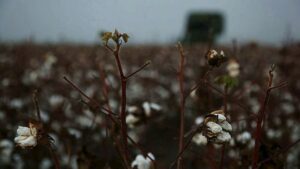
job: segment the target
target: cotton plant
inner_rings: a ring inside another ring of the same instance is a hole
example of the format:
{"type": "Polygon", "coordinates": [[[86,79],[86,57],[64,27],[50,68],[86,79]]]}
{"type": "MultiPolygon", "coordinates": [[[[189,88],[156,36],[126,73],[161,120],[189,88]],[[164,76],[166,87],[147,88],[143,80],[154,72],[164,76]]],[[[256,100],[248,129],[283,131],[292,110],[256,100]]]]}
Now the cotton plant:
{"type": "Polygon", "coordinates": [[[153,162],[155,159],[154,155],[152,153],[148,153],[146,157],[144,155],[140,154],[137,155],[135,159],[131,164],[131,167],[135,169],[152,169],[154,166],[153,162]]]}
{"type": "Polygon", "coordinates": [[[137,105],[131,106],[127,106],[127,110],[126,123],[129,127],[129,128],[133,128],[140,124],[148,118],[150,118],[154,116],[157,112],[161,111],[162,108],[161,107],[159,104],[145,101],[145,102],[142,103],[141,106],[135,106],[137,105]]]}
{"type": "Polygon", "coordinates": [[[29,122],[29,126],[27,127],[22,126],[18,126],[17,133],[17,135],[14,139],[15,143],[22,148],[31,148],[36,146],[38,141],[39,132],[38,131],[38,126],[35,124],[31,122],[29,122]]]}
{"type": "Polygon", "coordinates": [[[222,51],[218,52],[216,50],[212,49],[210,50],[206,53],[206,58],[208,65],[210,65],[212,67],[218,67],[222,64],[228,60],[227,55],[226,57],[224,51],[220,50],[222,51]]]}
{"type": "Polygon", "coordinates": [[[209,115],[208,114],[200,125],[198,121],[198,123],[201,129],[199,133],[196,133],[193,137],[192,141],[198,145],[205,145],[210,142],[213,143],[221,144],[228,143],[231,139],[230,131],[231,132],[232,131],[232,127],[230,123],[228,122],[223,110],[212,111],[209,115]]]}
{"type": "Polygon", "coordinates": [[[49,151],[53,160],[56,169],[59,169],[60,163],[54,149],[54,143],[53,145],[54,140],[48,133],[45,129],[43,125],[43,122],[41,116],[41,110],[40,112],[37,96],[37,91],[34,91],[32,99],[34,103],[36,110],[36,118],[33,118],[29,119],[29,121],[28,126],[18,126],[16,133],[16,137],[14,139],[15,144],[23,149],[30,149],[36,147],[37,145],[46,146],[49,151]]]}
{"type": "Polygon", "coordinates": [[[223,63],[227,62],[226,69],[227,73],[216,77],[214,82],[220,85],[224,85],[227,88],[231,88],[238,85],[238,78],[240,74],[240,66],[237,60],[233,58],[230,58],[225,55],[223,51],[219,52],[219,53],[215,50],[209,50],[206,55],[206,59],[208,63],[212,68],[216,68],[221,66],[223,63]]]}

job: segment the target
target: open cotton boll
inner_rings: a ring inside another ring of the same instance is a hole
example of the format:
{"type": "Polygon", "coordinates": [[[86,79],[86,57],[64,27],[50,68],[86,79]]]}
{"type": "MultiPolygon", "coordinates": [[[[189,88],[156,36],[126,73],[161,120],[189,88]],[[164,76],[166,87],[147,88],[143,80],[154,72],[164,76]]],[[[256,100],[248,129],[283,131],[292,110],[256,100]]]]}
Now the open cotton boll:
{"type": "Polygon", "coordinates": [[[7,164],[11,162],[11,157],[13,150],[14,147],[12,142],[10,140],[6,139],[2,140],[0,140],[0,163],[2,163],[7,164]]]}
{"type": "Polygon", "coordinates": [[[132,167],[137,167],[137,169],[150,169],[152,165],[152,160],[154,160],[155,160],[154,155],[152,153],[148,153],[148,156],[149,156],[153,159],[151,160],[149,157],[147,157],[146,158],[142,155],[141,154],[137,155],[134,161],[132,162],[131,167],[134,168],[132,167]]]}
{"type": "Polygon", "coordinates": [[[29,147],[33,147],[37,145],[37,136],[38,132],[36,127],[35,124],[31,123],[29,123],[29,127],[18,126],[17,133],[17,135],[14,140],[17,145],[23,148],[29,147]]]}
{"type": "Polygon", "coordinates": [[[207,145],[208,141],[208,139],[201,133],[199,133],[195,135],[194,136],[192,140],[192,141],[198,145],[207,145]]]}
{"type": "Polygon", "coordinates": [[[223,129],[227,131],[232,131],[232,127],[231,124],[226,121],[224,121],[220,123],[220,125],[222,128],[223,129]]]}
{"type": "Polygon", "coordinates": [[[242,133],[238,135],[237,134],[236,140],[241,143],[244,144],[250,140],[251,140],[251,134],[248,132],[246,131],[242,133]]]}
{"type": "Polygon", "coordinates": [[[198,125],[202,124],[204,120],[204,118],[200,116],[195,119],[195,124],[198,125]]]}
{"type": "Polygon", "coordinates": [[[159,104],[155,103],[150,103],[150,107],[155,110],[158,111],[162,110],[161,109],[161,106],[159,104]]]}
{"type": "Polygon", "coordinates": [[[140,119],[132,114],[128,114],[126,117],[126,124],[131,128],[133,128],[135,123],[137,123],[140,119]]]}
{"type": "Polygon", "coordinates": [[[138,107],[136,106],[129,106],[128,105],[127,110],[129,113],[133,113],[138,111],[138,107]]]}
{"type": "Polygon", "coordinates": [[[232,70],[229,72],[229,76],[233,77],[237,77],[239,75],[240,71],[238,70],[232,70]]]}
{"type": "Polygon", "coordinates": [[[219,133],[217,137],[216,142],[219,143],[229,142],[231,138],[231,136],[228,132],[224,131],[223,131],[219,133]]]}
{"type": "Polygon", "coordinates": [[[218,122],[222,122],[226,120],[226,117],[224,115],[220,114],[216,114],[218,118],[218,122]]]}
{"type": "Polygon", "coordinates": [[[126,123],[129,124],[133,124],[139,121],[139,118],[138,118],[132,114],[130,114],[126,116],[126,123]]]}
{"type": "Polygon", "coordinates": [[[237,77],[238,76],[240,72],[239,71],[239,67],[240,67],[238,63],[234,60],[231,60],[227,66],[226,68],[229,74],[229,76],[233,77],[237,77]]]}
{"type": "Polygon", "coordinates": [[[19,136],[14,139],[14,140],[17,144],[19,146],[23,148],[28,147],[33,147],[37,145],[37,141],[36,137],[32,136],[19,136]]]}
{"type": "Polygon", "coordinates": [[[151,107],[149,103],[150,102],[144,102],[142,106],[147,117],[149,117],[151,114],[151,107]]]}
{"type": "Polygon", "coordinates": [[[27,136],[31,135],[30,128],[21,126],[18,126],[17,133],[17,135],[27,136]]]}
{"type": "Polygon", "coordinates": [[[207,122],[206,125],[212,133],[220,133],[222,131],[222,127],[221,126],[214,122],[207,122]]]}

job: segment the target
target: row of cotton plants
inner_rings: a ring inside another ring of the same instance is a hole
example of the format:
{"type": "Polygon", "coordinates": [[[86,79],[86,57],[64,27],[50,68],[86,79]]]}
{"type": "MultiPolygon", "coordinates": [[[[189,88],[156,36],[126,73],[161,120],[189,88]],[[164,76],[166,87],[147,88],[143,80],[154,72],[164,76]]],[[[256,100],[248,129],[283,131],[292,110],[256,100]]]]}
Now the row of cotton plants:
{"type": "MultiPolygon", "coordinates": [[[[281,75],[281,65],[271,66],[277,59],[250,58],[265,52],[252,46],[242,47],[237,52],[226,47],[217,47],[224,50],[216,50],[210,47],[195,47],[183,46],[158,48],[154,47],[133,49],[121,48],[128,40],[128,34],[116,32],[105,32],[102,37],[104,49],[91,49],[84,47],[69,51],[65,48],[50,49],[46,47],[43,52],[24,46],[20,48],[9,48],[3,53],[0,62],[3,66],[1,79],[1,93],[0,122],[6,124],[1,130],[0,141],[0,168],[73,168],[77,169],[98,168],[135,168],[139,169],[162,168],[198,168],[258,168],[262,167],[281,168],[297,168],[299,164],[299,121],[295,113],[299,110],[297,94],[289,86],[286,81],[291,79],[281,75]],[[28,48],[27,52],[43,57],[31,57],[21,62],[12,57],[25,55],[23,49],[28,48]]],[[[266,49],[270,54],[276,51],[266,49]]]]}

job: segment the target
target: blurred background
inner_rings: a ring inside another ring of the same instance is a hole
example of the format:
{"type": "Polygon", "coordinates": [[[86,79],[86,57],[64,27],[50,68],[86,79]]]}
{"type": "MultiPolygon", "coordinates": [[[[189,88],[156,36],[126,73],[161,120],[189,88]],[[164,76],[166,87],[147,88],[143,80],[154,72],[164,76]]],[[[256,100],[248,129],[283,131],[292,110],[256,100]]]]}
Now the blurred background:
{"type": "MultiPolygon", "coordinates": [[[[187,91],[206,77],[207,83],[203,84],[188,97],[186,103],[186,133],[190,133],[210,112],[224,108],[224,99],[228,107],[227,119],[232,126],[231,139],[223,152],[222,146],[211,142],[205,146],[192,142],[184,154],[184,164],[187,169],[214,169],[219,167],[224,152],[224,169],[250,168],[254,144],[254,132],[256,128],[256,116],[261,106],[271,65],[275,63],[274,86],[287,81],[287,86],[273,91],[269,101],[259,153],[260,169],[300,169],[300,163],[300,80],[300,42],[300,0],[294,0],[169,0],[6,0],[0,0],[0,169],[54,169],[53,160],[46,147],[40,144],[32,148],[23,149],[15,145],[14,140],[18,126],[28,126],[29,119],[36,119],[35,107],[32,101],[32,93],[37,89],[42,121],[45,129],[54,141],[54,151],[57,155],[62,169],[121,169],[122,164],[113,140],[107,133],[110,122],[104,114],[96,110],[75,90],[63,79],[64,75],[80,87],[82,91],[102,105],[109,104],[113,112],[118,113],[120,102],[120,84],[114,58],[110,52],[103,46],[99,36],[103,32],[118,29],[121,33],[125,32],[130,36],[129,43],[124,45],[121,51],[121,59],[126,74],[133,72],[150,59],[151,64],[129,80],[127,90],[127,113],[139,119],[135,124],[129,124],[129,134],[147,152],[153,153],[157,162],[157,169],[167,169],[175,159],[178,152],[179,105],[179,89],[176,70],[179,62],[179,55],[175,45],[180,40],[183,44],[186,56],[185,79],[184,83],[187,91]],[[212,69],[204,56],[211,47],[219,53],[223,50],[228,61],[212,69]],[[230,63],[234,63],[238,72],[224,98],[225,88],[221,77],[228,77],[230,63]]],[[[130,144],[130,161],[142,152],[135,145],[130,144]]]]}
{"type": "Polygon", "coordinates": [[[101,31],[118,29],[133,35],[131,39],[131,43],[163,44],[175,42],[185,36],[186,28],[189,15],[194,12],[216,12],[222,15],[224,21],[224,26],[217,42],[228,43],[234,38],[241,42],[254,41],[276,45],[280,45],[283,40],[287,37],[291,37],[295,40],[299,40],[300,36],[300,23],[297,18],[300,16],[300,4],[299,0],[291,0],[287,1],[277,0],[248,0],[244,1],[234,0],[225,1],[195,0],[184,1],[178,0],[148,0],[144,1],[134,0],[127,1],[119,0],[102,1],[96,0],[83,1],[81,0],[54,0],[50,1],[30,0],[18,0],[14,1],[8,0],[0,0],[0,40],[3,42],[17,42],[28,40],[39,42],[62,42],[93,43],[97,41],[97,32],[101,31]]]}

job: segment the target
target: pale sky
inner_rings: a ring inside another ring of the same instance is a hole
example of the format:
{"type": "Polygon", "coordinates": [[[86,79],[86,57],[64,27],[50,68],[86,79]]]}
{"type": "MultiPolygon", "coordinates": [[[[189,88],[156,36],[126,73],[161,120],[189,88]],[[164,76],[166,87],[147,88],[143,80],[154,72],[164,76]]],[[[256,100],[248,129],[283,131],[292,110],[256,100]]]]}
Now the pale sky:
{"type": "Polygon", "coordinates": [[[131,43],[166,43],[173,42],[182,37],[185,30],[185,21],[190,11],[218,11],[224,14],[226,23],[224,34],[219,38],[220,42],[229,42],[234,38],[243,42],[254,40],[263,43],[280,44],[289,30],[295,41],[300,39],[300,0],[0,0],[0,41],[19,41],[28,39],[33,36],[36,42],[57,42],[64,40],[87,43],[97,42],[97,33],[101,30],[113,30],[116,28],[122,32],[127,32],[131,37],[131,43]]]}

